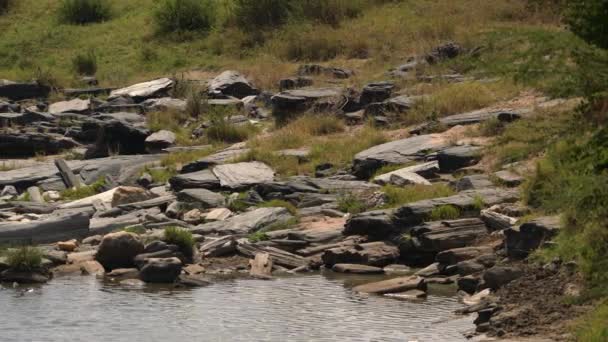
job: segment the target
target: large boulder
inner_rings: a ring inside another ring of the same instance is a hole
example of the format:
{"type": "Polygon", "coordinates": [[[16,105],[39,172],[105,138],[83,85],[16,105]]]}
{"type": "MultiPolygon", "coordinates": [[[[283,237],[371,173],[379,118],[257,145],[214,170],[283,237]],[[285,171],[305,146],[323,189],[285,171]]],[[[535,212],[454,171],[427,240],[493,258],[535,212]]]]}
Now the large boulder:
{"type": "Polygon", "coordinates": [[[148,151],[153,153],[158,152],[175,144],[176,140],[176,136],[173,132],[166,130],[161,130],[154,133],[149,136],[145,139],[145,144],[148,151]]]}
{"type": "Polygon", "coordinates": [[[109,156],[112,152],[125,155],[136,154],[142,154],[146,153],[146,139],[150,133],[148,129],[139,125],[131,124],[123,120],[110,120],[99,124],[97,139],[95,146],[87,151],[85,157],[89,159],[109,156]]]}
{"type": "Polygon", "coordinates": [[[424,160],[429,153],[448,147],[449,143],[445,138],[440,135],[434,134],[429,135],[417,136],[390,142],[372,147],[355,155],[353,169],[353,174],[362,179],[367,179],[372,176],[376,170],[385,165],[393,165],[406,164],[413,161],[424,160]]]}
{"type": "Polygon", "coordinates": [[[351,246],[340,247],[327,250],[323,253],[322,258],[324,264],[330,267],[334,266],[336,264],[362,264],[372,266],[383,267],[393,263],[399,256],[399,248],[393,245],[383,242],[372,242],[351,246]]]}
{"type": "Polygon", "coordinates": [[[343,234],[346,235],[366,235],[379,238],[385,238],[399,231],[399,226],[393,219],[393,210],[377,210],[375,211],[365,212],[354,216],[348,220],[345,226],[343,234]]]}
{"type": "Polygon", "coordinates": [[[182,270],[182,262],[176,256],[171,258],[147,258],[140,270],[140,279],[145,282],[150,283],[173,283],[179,276],[182,270]]]}
{"type": "Polygon", "coordinates": [[[522,276],[524,274],[520,269],[513,267],[495,266],[485,271],[483,275],[483,279],[486,286],[491,289],[495,290],[501,287],[522,276]]]}
{"type": "Polygon", "coordinates": [[[129,268],[134,266],[134,259],[136,256],[144,251],[144,245],[135,234],[133,234],[126,232],[109,233],[105,236],[100,244],[95,258],[99,262],[108,270],[112,270],[118,268],[129,268]]]}
{"type": "Polygon", "coordinates": [[[168,91],[173,87],[175,82],[171,79],[167,78],[162,78],[151,81],[140,83],[124,88],[118,89],[111,92],[108,98],[110,100],[126,96],[132,98],[136,101],[139,102],[152,97],[160,97],[167,94],[168,91]]]}
{"type": "Polygon", "coordinates": [[[58,134],[33,132],[32,131],[24,132],[19,132],[10,130],[8,131],[0,132],[0,157],[27,157],[34,156],[41,153],[46,154],[57,154],[65,150],[80,146],[76,141],[58,134]]]}
{"type": "Polygon", "coordinates": [[[26,83],[20,83],[2,79],[0,79],[0,98],[7,98],[11,100],[22,100],[27,99],[42,98],[47,97],[51,90],[50,87],[40,84],[36,82],[26,83]]]}
{"type": "Polygon", "coordinates": [[[221,94],[222,95],[235,97],[239,99],[252,95],[257,95],[259,92],[246,78],[236,71],[225,71],[212,80],[209,85],[209,92],[213,95],[221,94]]]}
{"type": "Polygon", "coordinates": [[[158,196],[148,190],[141,188],[137,187],[125,186],[121,186],[116,188],[112,196],[112,206],[115,207],[131,203],[147,201],[158,196]]]}
{"type": "Polygon", "coordinates": [[[204,189],[186,189],[181,191],[177,195],[177,199],[181,202],[188,203],[195,207],[202,209],[221,207],[221,206],[225,205],[225,199],[223,195],[204,189]]]}
{"type": "Polygon", "coordinates": [[[240,234],[247,234],[275,224],[288,223],[293,217],[287,209],[278,207],[272,207],[268,208],[259,208],[230,218],[226,220],[207,223],[198,226],[191,230],[193,233],[206,234],[216,233],[221,235],[240,234]]]}
{"type": "Polygon", "coordinates": [[[504,230],[505,238],[505,248],[508,256],[514,258],[523,258],[528,257],[529,253],[540,247],[543,243],[552,239],[560,231],[561,225],[559,216],[550,216],[537,218],[521,225],[519,227],[515,227],[504,230]]]}
{"type": "Polygon", "coordinates": [[[213,168],[212,173],[219,179],[221,187],[233,189],[241,189],[246,187],[273,181],[275,173],[270,167],[263,163],[259,162],[247,162],[245,163],[240,163],[219,165],[213,168]]]}
{"type": "Polygon", "coordinates": [[[467,145],[463,146],[456,146],[440,151],[437,158],[441,172],[448,173],[453,172],[461,168],[476,164],[481,158],[481,154],[482,148],[477,146],[470,146],[467,145]]]}
{"type": "Polygon", "coordinates": [[[174,190],[179,191],[183,189],[197,188],[212,189],[217,189],[220,187],[220,183],[219,179],[215,176],[211,170],[203,170],[195,172],[178,175],[171,178],[169,182],[174,190]]]}

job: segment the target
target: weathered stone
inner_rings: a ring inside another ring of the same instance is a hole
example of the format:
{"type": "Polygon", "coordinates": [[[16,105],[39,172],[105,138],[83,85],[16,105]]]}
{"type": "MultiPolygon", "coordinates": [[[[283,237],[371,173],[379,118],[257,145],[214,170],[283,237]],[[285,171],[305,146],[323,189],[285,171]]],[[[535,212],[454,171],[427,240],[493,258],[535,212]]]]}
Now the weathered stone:
{"type": "Polygon", "coordinates": [[[215,176],[211,170],[204,170],[196,172],[188,173],[175,176],[170,179],[169,182],[174,190],[179,191],[183,189],[197,188],[210,189],[216,189],[220,187],[220,183],[219,179],[215,176]]]}
{"type": "Polygon", "coordinates": [[[57,243],[57,248],[62,251],[71,252],[73,252],[77,247],[78,249],[78,244],[77,240],[73,239],[72,240],[60,242],[57,243]]]}
{"type": "Polygon", "coordinates": [[[204,215],[204,219],[207,221],[224,221],[230,217],[233,214],[229,209],[225,208],[218,208],[212,210],[208,213],[204,215]]]}
{"type": "Polygon", "coordinates": [[[344,230],[344,235],[368,235],[374,237],[385,237],[399,231],[399,229],[393,219],[393,210],[377,210],[355,215],[347,221],[344,230]]]}
{"type": "Polygon", "coordinates": [[[162,97],[164,98],[149,99],[143,102],[142,101],[142,106],[148,111],[164,111],[168,110],[181,111],[186,111],[187,102],[185,100],[168,97],[162,97]]]}
{"type": "Polygon", "coordinates": [[[135,84],[126,88],[118,89],[111,92],[108,98],[110,100],[118,98],[118,97],[127,96],[139,101],[154,97],[159,97],[162,95],[167,93],[169,89],[173,88],[174,81],[168,78],[159,79],[147,82],[135,84]]]}
{"type": "Polygon", "coordinates": [[[300,77],[293,77],[282,79],[279,82],[279,90],[282,91],[292,89],[305,87],[312,86],[313,82],[312,78],[299,76],[300,77]]]}
{"type": "Polygon", "coordinates": [[[505,247],[508,256],[514,258],[524,258],[528,256],[530,252],[538,248],[545,242],[553,238],[559,231],[561,227],[560,217],[556,216],[550,216],[535,219],[522,225],[504,230],[505,238],[505,247]]]}
{"type": "Polygon", "coordinates": [[[385,185],[390,184],[398,186],[415,185],[432,185],[429,181],[415,173],[406,171],[403,169],[395,171],[385,174],[384,174],[374,178],[374,182],[381,185],[385,185]]]}
{"type": "Polygon", "coordinates": [[[489,288],[495,290],[501,287],[522,276],[523,272],[517,268],[511,267],[507,267],[495,266],[485,271],[483,275],[484,284],[489,288]]]}
{"type": "Polygon", "coordinates": [[[182,262],[177,258],[174,257],[170,258],[148,258],[140,270],[140,279],[145,282],[150,283],[173,283],[177,279],[181,272],[182,268],[182,262]]]}
{"type": "Polygon", "coordinates": [[[212,171],[219,180],[222,187],[233,189],[240,189],[245,187],[273,181],[275,173],[270,167],[263,163],[257,162],[249,162],[245,163],[227,164],[215,166],[212,171]]]}
{"type": "Polygon", "coordinates": [[[459,220],[432,222],[420,227],[414,227],[411,234],[415,236],[414,242],[417,249],[422,251],[433,252],[439,252],[451,249],[465,247],[469,245],[477,239],[488,234],[484,223],[478,219],[461,219],[459,220]]]}
{"type": "Polygon", "coordinates": [[[434,263],[420,270],[415,273],[416,276],[425,277],[430,277],[435,276],[441,274],[442,268],[441,268],[439,263],[434,263]]]}
{"type": "Polygon", "coordinates": [[[80,270],[82,275],[102,276],[105,274],[105,270],[103,266],[98,262],[93,260],[89,261],[86,261],[80,264],[80,270]]]}
{"type": "Polygon", "coordinates": [[[200,209],[204,209],[220,207],[225,204],[225,199],[223,195],[204,189],[187,189],[180,191],[177,195],[177,199],[182,202],[189,203],[199,208],[200,209]]]}
{"type": "Polygon", "coordinates": [[[24,272],[16,271],[8,269],[0,273],[0,280],[4,282],[14,282],[24,284],[28,284],[45,283],[49,281],[49,277],[43,273],[34,271],[30,272],[24,272]]]}
{"type": "Polygon", "coordinates": [[[335,272],[341,273],[364,274],[378,274],[385,273],[383,269],[379,267],[370,266],[366,265],[354,264],[336,264],[331,268],[335,272]]]}
{"type": "Polygon", "coordinates": [[[332,88],[305,88],[301,89],[297,89],[284,91],[272,97],[273,111],[279,113],[285,112],[290,113],[304,111],[311,108],[315,102],[326,99],[338,98],[342,92],[340,89],[332,88]]]}
{"type": "Polygon", "coordinates": [[[122,205],[149,200],[158,197],[148,190],[142,188],[136,187],[122,186],[115,189],[112,198],[112,207],[116,207],[122,205]]]}
{"type": "Polygon", "coordinates": [[[245,155],[251,151],[247,148],[245,144],[240,143],[234,145],[219,152],[210,155],[183,166],[182,173],[190,173],[195,172],[206,169],[210,167],[215,165],[219,165],[228,163],[245,155]]]}
{"type": "Polygon", "coordinates": [[[25,132],[19,132],[10,130],[0,133],[0,157],[23,157],[34,156],[41,153],[48,154],[57,154],[64,150],[70,149],[81,145],[70,138],[65,137],[61,135],[50,133],[42,133],[29,131],[25,132]]]}
{"type": "Polygon", "coordinates": [[[492,253],[493,249],[491,247],[482,246],[478,247],[464,247],[451,249],[443,251],[437,254],[436,260],[442,264],[448,265],[452,265],[458,263],[458,262],[476,258],[482,255],[492,253]]]}
{"type": "Polygon", "coordinates": [[[352,289],[357,292],[382,294],[403,292],[416,289],[426,291],[427,286],[423,278],[412,276],[408,277],[401,277],[357,286],[352,289]]]}
{"type": "Polygon", "coordinates": [[[4,97],[13,100],[22,100],[27,99],[42,98],[47,97],[51,90],[50,87],[41,84],[37,82],[27,83],[21,83],[13,82],[8,80],[0,79],[0,98],[4,97]]]}
{"type": "Polygon", "coordinates": [[[104,157],[109,156],[112,151],[122,154],[142,154],[146,153],[146,145],[145,141],[150,132],[147,128],[135,125],[123,120],[110,120],[101,123],[98,129],[97,140],[94,146],[87,150],[84,157],[88,159],[104,157]]]}
{"type": "Polygon", "coordinates": [[[152,134],[145,139],[146,149],[151,152],[158,152],[175,144],[176,140],[176,136],[173,132],[165,130],[161,130],[152,134]]]}
{"type": "Polygon", "coordinates": [[[483,265],[474,260],[465,260],[459,262],[455,265],[456,267],[456,271],[460,276],[464,276],[477,273],[482,271],[486,268],[483,265]]]}
{"type": "Polygon", "coordinates": [[[505,170],[504,170],[494,173],[494,175],[500,183],[505,185],[509,187],[516,187],[520,185],[524,180],[524,178],[516,173],[511,171],[505,170]]]}
{"type": "Polygon", "coordinates": [[[122,268],[120,269],[115,269],[108,273],[106,273],[106,277],[107,277],[111,279],[121,281],[119,280],[132,279],[138,279],[140,278],[139,274],[139,270],[136,268],[122,268]]]}
{"type": "Polygon", "coordinates": [[[386,294],[387,297],[403,300],[414,300],[426,298],[427,294],[425,291],[417,290],[410,290],[403,292],[386,294]]]}
{"type": "Polygon", "coordinates": [[[73,99],[73,100],[58,102],[54,103],[49,106],[49,111],[51,114],[70,113],[79,113],[84,114],[89,112],[91,108],[91,101],[89,100],[73,99]]]}
{"type": "Polygon", "coordinates": [[[382,144],[361,152],[354,156],[353,174],[362,179],[367,179],[372,176],[375,171],[384,165],[392,165],[405,164],[414,161],[423,160],[428,153],[442,149],[450,145],[444,138],[439,135],[432,134],[430,135],[417,136],[382,144]]]}
{"type": "Polygon", "coordinates": [[[326,266],[332,266],[336,264],[341,264],[345,263],[354,264],[359,264],[382,267],[392,263],[399,257],[399,250],[396,246],[383,242],[371,242],[352,246],[340,247],[327,250],[322,254],[322,259],[326,266]]]}
{"type": "Polygon", "coordinates": [[[350,77],[355,73],[351,70],[342,68],[332,67],[328,67],[316,64],[306,64],[300,66],[298,70],[298,75],[318,75],[322,74],[327,76],[336,78],[341,79],[345,79],[350,77]]]}
{"type": "Polygon", "coordinates": [[[430,53],[425,56],[425,60],[430,64],[434,64],[448,59],[452,59],[457,57],[465,51],[461,46],[456,43],[452,42],[448,42],[435,47],[430,53]]]}
{"type": "Polygon", "coordinates": [[[293,217],[287,209],[274,207],[272,208],[261,208],[232,217],[224,221],[211,222],[200,225],[193,229],[193,233],[204,234],[216,233],[224,235],[229,234],[247,234],[258,230],[276,223],[285,223],[292,219],[293,217]]]}
{"type": "Polygon", "coordinates": [[[106,269],[111,270],[118,268],[128,268],[133,266],[135,256],[142,253],[144,249],[142,242],[138,239],[136,235],[125,232],[118,232],[105,235],[99,247],[96,256],[96,260],[100,262],[106,269]]]}
{"type": "Polygon", "coordinates": [[[488,176],[484,174],[479,174],[475,175],[470,175],[462,177],[457,180],[451,184],[456,190],[460,191],[480,189],[494,187],[494,185],[488,176]]]}
{"type": "Polygon", "coordinates": [[[476,276],[468,275],[469,276],[462,277],[457,280],[457,285],[459,290],[463,291],[469,294],[474,294],[477,290],[478,286],[480,283],[480,278],[476,276]]]}
{"type": "Polygon", "coordinates": [[[441,171],[447,173],[453,172],[461,168],[476,164],[481,158],[481,147],[473,146],[457,146],[449,148],[443,150],[438,153],[437,157],[441,171]]]}
{"type": "Polygon", "coordinates": [[[377,83],[371,83],[366,85],[363,89],[359,101],[361,106],[365,106],[369,104],[378,102],[382,102],[390,98],[392,92],[394,88],[394,84],[391,82],[379,82],[377,83]]]}
{"type": "Polygon", "coordinates": [[[247,96],[256,95],[260,92],[251,85],[249,81],[237,71],[225,71],[212,80],[209,85],[209,91],[213,94],[219,94],[236,97],[236,98],[241,99],[247,96]]]}

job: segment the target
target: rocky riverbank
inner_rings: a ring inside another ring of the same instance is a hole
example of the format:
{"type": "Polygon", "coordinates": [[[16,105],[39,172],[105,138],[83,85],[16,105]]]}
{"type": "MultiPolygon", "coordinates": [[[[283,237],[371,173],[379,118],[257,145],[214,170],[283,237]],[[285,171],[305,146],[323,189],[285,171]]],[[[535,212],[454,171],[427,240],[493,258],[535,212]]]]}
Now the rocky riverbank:
{"type": "MultiPolygon", "coordinates": [[[[248,158],[251,146],[244,142],[225,147],[186,163],[165,182],[152,177],[153,171],[169,171],[160,161],[171,153],[206,150],[208,146],[177,146],[175,131],[150,131],[145,113],[163,110],[185,112],[188,100],[170,97],[180,80],[163,78],[118,89],[97,87],[63,90],[66,100],[49,104],[44,98],[50,90],[35,83],[0,82],[0,95],[8,100],[0,103],[0,156],[7,171],[0,172],[0,244],[37,244],[44,254],[41,268],[24,271],[14,267],[6,258],[0,260],[1,281],[23,283],[43,283],[50,278],[76,274],[94,275],[125,283],[168,283],[177,286],[204,286],[235,275],[266,279],[288,272],[306,272],[323,268],[340,273],[387,274],[387,280],[359,285],[353,291],[407,299],[424,298],[429,284],[453,284],[467,306],[461,314],[477,314],[477,331],[494,336],[547,334],[547,327],[569,318],[566,306],[550,310],[550,322],[537,309],[550,293],[558,296],[570,290],[574,296],[579,283],[573,270],[557,261],[539,271],[522,262],[536,249],[549,243],[561,227],[558,217],[529,217],[518,190],[528,169],[523,165],[505,165],[496,173],[484,167],[484,141],[463,136],[465,127],[493,120],[506,125],[529,115],[538,107],[548,108],[564,102],[539,98],[450,116],[400,131],[401,137],[356,153],[349,168],[336,168],[329,159],[318,165],[314,175],[280,176],[269,164],[248,158]],[[445,186],[451,194],[390,206],[383,185],[389,184],[397,188],[445,186]],[[353,198],[365,208],[357,213],[346,213],[345,198],[353,198]],[[57,156],[42,161],[26,159],[40,154],[57,156]],[[70,192],[88,191],[77,199],[68,199],[70,192]],[[67,154],[84,158],[65,161],[67,154]]],[[[206,106],[232,111],[226,120],[230,126],[263,125],[274,118],[280,126],[302,115],[336,116],[356,128],[368,121],[387,128],[423,98],[409,95],[392,81],[370,83],[360,90],[347,90],[341,82],[357,72],[341,68],[307,65],[301,67],[298,75],[281,80],[279,93],[259,90],[240,73],[227,70],[211,80],[198,80],[205,85],[206,106]],[[331,79],[334,86],[315,87],[319,75],[331,79]]],[[[430,81],[416,76],[416,66],[435,63],[469,52],[450,42],[393,70],[390,77],[408,77],[417,82],[430,81]]],[[[279,157],[307,160],[313,152],[306,148],[277,151],[279,157]]],[[[193,134],[208,135],[209,122],[192,119],[193,134]]],[[[458,75],[436,75],[453,83],[466,80],[458,75]]]]}

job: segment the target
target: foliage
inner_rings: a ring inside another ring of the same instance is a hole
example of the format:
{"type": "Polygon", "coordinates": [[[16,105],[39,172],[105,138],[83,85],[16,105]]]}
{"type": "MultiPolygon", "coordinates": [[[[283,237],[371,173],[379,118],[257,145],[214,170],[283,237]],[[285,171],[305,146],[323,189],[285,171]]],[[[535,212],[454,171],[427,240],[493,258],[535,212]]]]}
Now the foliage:
{"type": "Polygon", "coordinates": [[[457,219],[461,216],[461,212],[457,207],[450,205],[443,205],[434,208],[431,212],[428,218],[429,221],[433,221],[450,220],[457,219]]]}
{"type": "Polygon", "coordinates": [[[1,14],[8,11],[13,2],[13,0],[0,0],[0,14],[1,14]]]}
{"type": "Polygon", "coordinates": [[[362,213],[368,209],[364,201],[360,199],[357,195],[350,193],[344,193],[339,196],[337,204],[338,204],[338,210],[345,213],[356,214],[362,213]]]}
{"type": "Polygon", "coordinates": [[[97,71],[97,57],[94,50],[90,50],[86,53],[82,54],[77,54],[72,60],[73,69],[77,74],[82,75],[95,75],[97,71]]]}
{"type": "Polygon", "coordinates": [[[142,225],[133,225],[135,226],[130,226],[126,227],[123,229],[121,230],[130,233],[139,235],[143,234],[147,232],[146,228],[142,225]]]}
{"type": "Polygon", "coordinates": [[[214,116],[211,120],[210,126],[205,130],[207,139],[212,142],[219,143],[235,143],[247,140],[251,136],[257,131],[256,127],[248,122],[244,125],[236,125],[231,123],[223,116],[214,116]]]}
{"type": "Polygon", "coordinates": [[[194,254],[195,241],[191,232],[185,228],[175,227],[169,227],[164,230],[164,234],[163,241],[169,244],[177,245],[183,254],[188,257],[192,257],[194,254]]]}
{"type": "Polygon", "coordinates": [[[295,216],[298,212],[297,208],[292,204],[286,201],[277,199],[269,201],[256,205],[261,208],[276,207],[281,207],[287,209],[290,213],[291,214],[295,216]]]}
{"type": "Polygon", "coordinates": [[[82,25],[86,24],[106,21],[110,19],[111,15],[111,9],[108,0],[62,0],[59,7],[58,14],[61,22],[65,23],[82,25]]]}
{"type": "Polygon", "coordinates": [[[103,178],[99,178],[98,180],[93,183],[89,185],[84,185],[80,187],[76,188],[67,189],[62,191],[61,194],[62,199],[71,201],[80,199],[92,196],[100,193],[105,185],[105,181],[103,178]]]}
{"type": "Polygon", "coordinates": [[[392,207],[396,207],[410,203],[423,200],[451,196],[456,193],[450,187],[444,184],[434,184],[432,185],[410,185],[403,187],[399,187],[392,185],[385,185],[382,190],[385,194],[387,200],[386,207],[390,208],[392,207]]]}
{"type": "Polygon", "coordinates": [[[608,322],[608,301],[604,300],[604,302],[602,303],[589,314],[580,319],[579,318],[578,326],[576,331],[577,341],[586,342],[604,341],[608,340],[608,325],[605,323],[608,322]]]}
{"type": "Polygon", "coordinates": [[[259,230],[248,235],[249,242],[254,242],[266,241],[271,240],[267,233],[269,232],[290,229],[298,223],[298,218],[293,218],[286,221],[281,222],[277,222],[269,226],[263,228],[259,230]]]}
{"type": "Polygon", "coordinates": [[[158,31],[161,33],[180,33],[194,31],[207,31],[212,27],[215,14],[214,0],[162,0],[155,12],[154,16],[158,31]]]}
{"type": "Polygon", "coordinates": [[[252,233],[247,236],[248,240],[252,243],[258,243],[256,242],[266,241],[270,240],[270,238],[265,232],[261,231],[257,231],[257,232],[252,233]]]}
{"type": "Polygon", "coordinates": [[[573,32],[589,42],[603,48],[608,48],[608,3],[604,0],[569,0],[566,5],[565,20],[573,32]]]}
{"type": "Polygon", "coordinates": [[[264,28],[275,28],[287,22],[290,15],[294,9],[294,0],[234,0],[234,4],[233,15],[236,22],[239,27],[246,28],[253,30],[258,30],[264,28]]]}
{"type": "Polygon", "coordinates": [[[337,26],[345,19],[357,17],[363,12],[366,2],[362,0],[299,0],[296,2],[298,5],[298,10],[303,18],[306,18],[316,22],[333,26],[337,26]]]}
{"type": "Polygon", "coordinates": [[[41,250],[35,247],[27,246],[23,246],[13,249],[9,249],[4,252],[7,262],[10,268],[16,271],[23,271],[25,272],[34,270],[40,268],[42,264],[42,254],[41,250]]]}

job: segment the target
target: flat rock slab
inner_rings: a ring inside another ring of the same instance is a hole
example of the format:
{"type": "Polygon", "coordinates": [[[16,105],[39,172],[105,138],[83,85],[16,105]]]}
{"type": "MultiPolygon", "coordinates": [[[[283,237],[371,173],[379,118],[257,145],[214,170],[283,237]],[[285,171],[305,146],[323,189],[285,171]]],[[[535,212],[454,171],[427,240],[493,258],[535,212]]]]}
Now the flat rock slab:
{"type": "Polygon", "coordinates": [[[465,145],[466,146],[457,146],[448,148],[443,150],[438,153],[437,158],[441,172],[448,173],[453,172],[461,168],[476,164],[481,158],[482,147],[465,145]]]}
{"type": "Polygon", "coordinates": [[[341,273],[364,274],[380,274],[385,272],[382,268],[372,266],[356,264],[336,264],[331,268],[335,272],[341,273]]]}
{"type": "Polygon", "coordinates": [[[111,100],[123,96],[127,96],[133,98],[137,100],[142,100],[156,96],[169,90],[174,85],[174,81],[168,78],[162,78],[151,81],[140,83],[124,88],[118,89],[111,92],[108,99],[111,100]]]}
{"type": "Polygon", "coordinates": [[[386,294],[387,297],[403,300],[417,300],[421,299],[426,298],[427,294],[425,291],[417,290],[411,290],[403,292],[386,294]]]}
{"type": "Polygon", "coordinates": [[[514,258],[524,258],[528,256],[530,252],[540,247],[543,243],[552,239],[560,230],[562,226],[559,216],[548,216],[535,219],[525,223],[518,227],[515,227],[504,230],[505,238],[505,247],[508,256],[514,258]]]}
{"type": "Polygon", "coordinates": [[[183,189],[195,188],[212,189],[218,189],[220,186],[220,182],[218,178],[214,175],[212,171],[207,169],[205,170],[189,173],[178,175],[171,178],[169,182],[174,190],[179,191],[183,189]]]}
{"type": "Polygon", "coordinates": [[[221,235],[238,234],[247,234],[258,230],[276,223],[285,223],[292,219],[293,217],[286,208],[261,208],[232,217],[224,221],[211,222],[200,225],[191,230],[193,233],[202,234],[207,234],[216,233],[221,235]]]}
{"type": "Polygon", "coordinates": [[[373,179],[373,182],[382,185],[387,184],[391,184],[391,177],[396,174],[398,177],[403,178],[402,174],[408,177],[413,173],[421,177],[425,180],[428,178],[434,178],[439,171],[439,164],[435,161],[431,162],[423,163],[410,166],[394,171],[383,174],[378,176],[373,179]]]}
{"type": "Polygon", "coordinates": [[[429,154],[448,147],[450,144],[445,138],[437,134],[424,135],[412,137],[391,142],[372,147],[355,155],[353,169],[353,174],[360,178],[369,178],[378,169],[384,165],[392,165],[405,164],[413,161],[422,160],[429,154]]]}
{"type": "Polygon", "coordinates": [[[402,292],[413,290],[426,290],[426,284],[423,278],[412,276],[406,277],[400,277],[378,282],[371,283],[358,286],[353,288],[354,291],[359,292],[377,294],[397,293],[402,292]]]}
{"type": "Polygon", "coordinates": [[[168,97],[162,97],[164,98],[150,99],[143,102],[142,105],[147,111],[161,111],[168,110],[185,111],[187,104],[185,100],[168,97]]]}
{"type": "Polygon", "coordinates": [[[23,223],[6,223],[0,224],[0,244],[13,244],[26,243],[30,244],[49,243],[76,238],[85,238],[89,232],[89,227],[90,223],[88,215],[85,212],[57,217],[46,218],[45,220],[23,223]]]}
{"type": "Polygon", "coordinates": [[[240,189],[249,186],[270,182],[274,180],[275,173],[270,167],[263,163],[259,162],[249,162],[245,163],[240,163],[219,165],[213,168],[212,173],[219,179],[221,187],[233,189],[240,189]]]}
{"type": "Polygon", "coordinates": [[[229,163],[245,155],[250,152],[250,149],[244,144],[239,143],[232,146],[223,150],[192,162],[183,166],[182,171],[184,173],[188,173],[203,170],[215,165],[219,165],[229,163]]]}
{"type": "Polygon", "coordinates": [[[202,209],[209,208],[214,208],[219,207],[225,204],[225,199],[223,195],[204,189],[186,189],[181,191],[177,195],[177,199],[182,202],[190,203],[194,203],[198,207],[202,209]]]}
{"type": "Polygon", "coordinates": [[[385,185],[390,184],[399,186],[412,185],[432,185],[429,181],[423,177],[415,173],[411,172],[406,169],[401,169],[389,173],[378,176],[374,178],[374,182],[381,185],[385,185]]]}
{"type": "Polygon", "coordinates": [[[7,80],[3,79],[0,79],[0,98],[3,97],[7,98],[11,100],[22,100],[27,99],[42,98],[48,96],[51,90],[50,87],[39,84],[35,82],[27,83],[20,83],[7,80]]]}
{"type": "Polygon", "coordinates": [[[369,243],[365,243],[353,246],[340,247],[327,250],[323,253],[322,258],[325,265],[333,267],[335,264],[350,263],[367,265],[381,267],[391,264],[399,257],[399,250],[396,246],[383,242],[373,242],[369,243]]]}
{"type": "Polygon", "coordinates": [[[235,97],[239,99],[252,95],[256,95],[260,92],[242,75],[236,71],[227,70],[223,72],[212,80],[209,82],[209,91],[214,94],[215,93],[235,97]]]}
{"type": "Polygon", "coordinates": [[[73,100],[58,102],[54,103],[49,106],[49,111],[51,114],[70,113],[85,113],[90,110],[91,102],[90,100],[73,99],[73,100]]]}
{"type": "Polygon", "coordinates": [[[462,219],[446,221],[439,221],[426,223],[425,225],[412,228],[411,234],[414,236],[414,243],[417,250],[428,252],[439,252],[451,249],[466,247],[472,244],[477,240],[487,235],[488,231],[482,220],[476,218],[470,219],[462,219]]]}
{"type": "Polygon", "coordinates": [[[403,225],[415,225],[427,220],[434,209],[443,206],[452,206],[458,209],[462,215],[468,215],[468,213],[478,213],[479,209],[478,206],[480,201],[487,206],[491,206],[496,204],[516,202],[520,197],[519,192],[511,189],[493,188],[486,188],[484,189],[463,191],[454,196],[425,200],[411,203],[399,208],[395,211],[395,215],[403,225]]]}
{"type": "Polygon", "coordinates": [[[514,187],[518,186],[523,183],[524,179],[525,178],[516,173],[508,170],[503,170],[495,173],[494,175],[498,180],[501,183],[509,187],[514,187]]]}
{"type": "Polygon", "coordinates": [[[47,154],[56,154],[64,150],[79,146],[81,145],[72,139],[59,134],[47,133],[43,133],[31,131],[27,132],[7,131],[0,134],[0,157],[30,157],[40,153],[47,154]]]}

